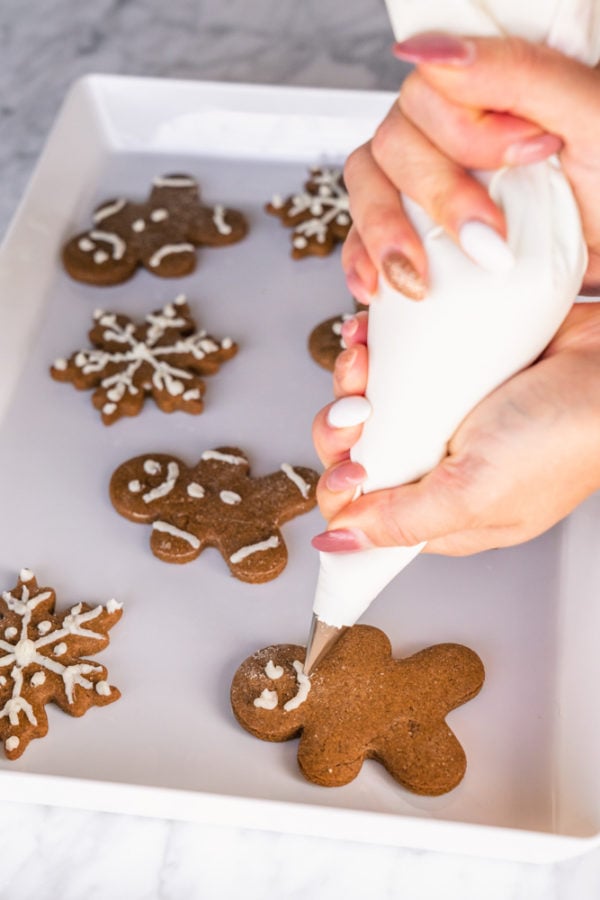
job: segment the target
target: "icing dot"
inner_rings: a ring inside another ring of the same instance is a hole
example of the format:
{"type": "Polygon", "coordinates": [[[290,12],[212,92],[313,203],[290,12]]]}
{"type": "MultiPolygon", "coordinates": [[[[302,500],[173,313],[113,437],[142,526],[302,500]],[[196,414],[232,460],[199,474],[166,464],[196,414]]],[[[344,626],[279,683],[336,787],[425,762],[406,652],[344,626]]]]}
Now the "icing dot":
{"type": "Polygon", "coordinates": [[[265,673],[270,679],[275,680],[279,679],[283,675],[284,671],[283,667],[275,665],[272,659],[270,659],[267,664],[265,668],[265,673]]]}
{"type": "Polygon", "coordinates": [[[38,671],[32,675],[30,681],[31,685],[35,687],[43,685],[45,683],[46,679],[45,673],[42,671],[38,671]]]}
{"type": "Polygon", "coordinates": [[[51,622],[47,620],[44,620],[37,624],[37,629],[39,633],[43,635],[48,633],[51,630],[52,626],[51,622]]]}
{"type": "Polygon", "coordinates": [[[168,381],[167,388],[168,393],[172,396],[177,396],[181,395],[184,391],[184,386],[182,382],[175,379],[168,381]]]}
{"type": "Polygon", "coordinates": [[[199,389],[190,389],[183,394],[183,399],[186,400],[200,399],[201,395],[199,389]]]}
{"type": "Polygon", "coordinates": [[[102,250],[98,250],[93,254],[93,259],[96,264],[102,264],[106,262],[109,258],[109,254],[102,250]]]}
{"type": "Polygon", "coordinates": [[[54,368],[57,370],[62,371],[66,370],[67,366],[67,361],[63,358],[59,358],[55,360],[54,364],[54,368]]]}
{"type": "Polygon", "coordinates": [[[336,221],[337,223],[342,225],[346,225],[350,223],[350,217],[345,213],[341,213],[337,216],[336,221]]]}
{"type": "Polygon", "coordinates": [[[151,475],[155,475],[159,473],[161,469],[160,463],[152,459],[148,459],[144,461],[143,468],[146,473],[151,475]]]}
{"type": "Polygon", "coordinates": [[[281,196],[282,195],[276,194],[271,198],[271,205],[275,208],[281,208],[283,205],[283,200],[281,196]]]}
{"type": "Polygon", "coordinates": [[[102,696],[106,696],[110,695],[111,691],[110,685],[106,681],[102,680],[95,684],[95,692],[102,696]]]}
{"type": "Polygon", "coordinates": [[[302,249],[306,248],[308,244],[307,240],[303,237],[300,236],[293,239],[293,246],[298,249],[302,249]]]}
{"type": "Polygon", "coordinates": [[[4,633],[6,638],[9,639],[13,638],[17,636],[18,632],[17,628],[13,626],[11,626],[6,629],[4,633]]]}
{"type": "Polygon", "coordinates": [[[88,238],[84,237],[85,238],[80,239],[78,243],[78,247],[84,252],[89,252],[94,249],[95,245],[93,241],[88,238]]]}
{"type": "Polygon", "coordinates": [[[182,294],[176,297],[173,302],[176,305],[182,305],[186,303],[186,296],[182,294]]]}
{"type": "Polygon", "coordinates": [[[259,697],[253,701],[255,707],[262,708],[269,710],[272,710],[276,708],[278,704],[278,696],[276,691],[272,691],[268,689],[264,689],[259,697]]]}
{"type": "Polygon", "coordinates": [[[86,353],[80,352],[76,354],[74,361],[77,367],[82,367],[86,364],[87,360],[86,353]]]}
{"type": "Polygon", "coordinates": [[[150,217],[153,222],[158,222],[163,221],[168,218],[169,214],[167,210],[163,208],[157,208],[151,212],[150,217]]]}
{"type": "Polygon", "coordinates": [[[128,487],[129,491],[133,493],[137,493],[141,491],[141,485],[140,481],[136,479],[129,482],[128,487]]]}
{"type": "Polygon", "coordinates": [[[145,223],[143,219],[136,219],[132,224],[132,230],[139,233],[145,230],[145,223]]]}
{"type": "Polygon", "coordinates": [[[106,415],[109,415],[115,412],[117,408],[116,404],[112,402],[110,402],[105,404],[102,408],[102,412],[106,415]]]}
{"type": "Polygon", "coordinates": [[[233,342],[231,338],[227,337],[221,341],[221,347],[224,349],[229,349],[233,346],[233,342]]]}
{"type": "Polygon", "coordinates": [[[17,736],[10,736],[5,742],[5,747],[6,751],[10,752],[17,749],[19,745],[20,741],[17,736]]]}
{"type": "Polygon", "coordinates": [[[30,581],[34,578],[34,574],[30,569],[26,568],[22,568],[19,575],[19,580],[22,582],[26,582],[30,581]]]}
{"type": "Polygon", "coordinates": [[[107,612],[111,614],[123,608],[123,604],[117,601],[113,598],[107,602],[106,607],[107,612]]]}
{"type": "Polygon", "coordinates": [[[242,498],[240,495],[232,491],[224,490],[220,492],[219,496],[222,502],[228,505],[236,505],[242,502],[242,498]]]}
{"type": "Polygon", "coordinates": [[[205,496],[205,491],[202,485],[192,482],[187,487],[187,493],[190,497],[194,498],[199,499],[205,496]]]}
{"type": "Polygon", "coordinates": [[[61,642],[54,646],[52,653],[53,652],[55,656],[60,656],[65,654],[67,650],[67,646],[65,642],[61,642]]]}

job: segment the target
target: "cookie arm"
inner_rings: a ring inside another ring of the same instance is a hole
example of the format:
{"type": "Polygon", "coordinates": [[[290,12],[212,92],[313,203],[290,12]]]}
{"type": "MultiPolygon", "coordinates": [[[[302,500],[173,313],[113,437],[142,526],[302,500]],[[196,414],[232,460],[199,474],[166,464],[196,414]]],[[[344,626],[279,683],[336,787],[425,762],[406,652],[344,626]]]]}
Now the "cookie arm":
{"type": "Polygon", "coordinates": [[[317,472],[309,468],[294,466],[284,463],[279,471],[264,477],[256,479],[254,489],[256,494],[260,499],[260,505],[265,517],[269,516],[275,524],[280,525],[301,514],[310,511],[316,504],[316,487],[319,477],[317,472]]]}

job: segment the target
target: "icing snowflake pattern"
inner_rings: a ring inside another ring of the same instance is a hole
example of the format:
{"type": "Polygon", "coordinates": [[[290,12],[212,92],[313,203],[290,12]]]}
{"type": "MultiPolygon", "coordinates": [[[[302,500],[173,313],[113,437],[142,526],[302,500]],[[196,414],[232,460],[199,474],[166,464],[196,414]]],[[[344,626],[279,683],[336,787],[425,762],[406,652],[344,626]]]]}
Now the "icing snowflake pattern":
{"type": "Polygon", "coordinates": [[[134,416],[140,412],[147,396],[151,396],[163,412],[179,410],[193,414],[202,413],[205,385],[200,376],[215,374],[221,364],[236,355],[237,345],[229,338],[218,341],[204,331],[198,331],[184,296],[180,296],[160,310],[147,314],[144,324],[138,325],[122,314],[98,311],[94,315],[95,324],[89,335],[94,348],[76,351],[69,359],[57,359],[49,372],[56,381],[72,382],[77,389],[95,389],[92,398],[94,406],[100,410],[103,423],[109,426],[123,416],[134,416]]]}
{"type": "Polygon", "coordinates": [[[290,196],[284,200],[278,196],[273,197],[270,203],[265,207],[267,212],[278,217],[285,226],[293,228],[292,237],[292,256],[298,259],[310,255],[324,256],[329,254],[337,243],[345,240],[352,223],[349,204],[349,197],[344,184],[341,171],[329,168],[313,168],[302,192],[290,196]]]}
{"type": "Polygon", "coordinates": [[[108,200],[97,207],[92,217],[93,227],[70,238],[63,249],[63,263],[68,273],[76,280],[100,286],[118,284],[130,278],[140,265],[152,274],[164,277],[180,277],[194,272],[196,265],[196,248],[202,246],[218,246],[232,244],[242,239],[247,232],[247,222],[240,212],[221,205],[205,206],[201,203],[198,183],[192,176],[180,174],[154,177],[151,193],[146,202],[137,203],[121,198],[108,200]]]}
{"type": "Polygon", "coordinates": [[[21,756],[32,739],[45,736],[49,728],[44,705],[53,701],[64,711],[74,716],[81,716],[92,706],[103,706],[120,698],[120,691],[107,683],[107,672],[104,666],[82,658],[82,654],[95,653],[104,649],[109,643],[108,632],[121,617],[122,605],[113,600],[94,607],[80,602],[66,612],[57,615],[54,611],[55,593],[51,588],[40,588],[31,570],[22,569],[15,589],[2,593],[0,603],[0,738],[3,742],[6,756],[12,760],[21,756]]]}

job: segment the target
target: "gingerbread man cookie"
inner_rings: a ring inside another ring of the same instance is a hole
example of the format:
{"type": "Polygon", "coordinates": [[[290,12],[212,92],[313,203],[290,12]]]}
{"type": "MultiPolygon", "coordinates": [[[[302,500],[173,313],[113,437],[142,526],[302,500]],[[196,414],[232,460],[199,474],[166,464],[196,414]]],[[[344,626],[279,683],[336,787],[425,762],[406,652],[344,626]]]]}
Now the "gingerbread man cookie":
{"type": "Polygon", "coordinates": [[[196,248],[202,246],[217,246],[235,243],[247,234],[247,222],[240,212],[220,205],[202,206],[198,182],[191,175],[175,174],[156,177],[148,201],[137,204],[124,198],[113,198],[100,205],[93,214],[93,227],[70,238],[63,249],[63,262],[67,272],[76,280],[99,286],[114,285],[128,280],[139,266],[160,277],[178,277],[190,274],[196,268],[196,248]]]}
{"type": "Polygon", "coordinates": [[[24,568],[14,589],[2,593],[0,604],[0,735],[7,757],[12,760],[21,756],[32,739],[47,735],[48,725],[45,704],[53,702],[70,715],[81,716],[92,706],[104,706],[120,698],[119,690],[107,683],[107,671],[103,666],[83,658],[84,654],[100,652],[109,644],[108,632],[121,616],[122,605],[113,600],[93,607],[81,602],[61,614],[54,613],[55,593],[51,588],[39,588],[33,572],[24,568]]]}
{"type": "Polygon", "coordinates": [[[292,228],[292,257],[298,259],[311,255],[325,256],[331,253],[335,245],[345,239],[352,224],[348,194],[344,184],[341,171],[329,168],[311,168],[309,180],[305,184],[305,190],[284,199],[276,194],[265,207],[267,212],[280,218],[283,225],[292,228]]]}
{"type": "Polygon", "coordinates": [[[136,325],[128,316],[99,310],[94,313],[95,325],[88,334],[94,348],[76,351],[67,359],[57,359],[49,371],[55,380],[72,383],[78,390],[95,389],[92,398],[93,405],[100,410],[103,423],[108,426],[124,416],[134,416],[140,412],[147,396],[151,396],[161,410],[168,413],[178,410],[193,414],[202,413],[205,385],[200,376],[214,374],[222,364],[237,353],[237,345],[229,338],[218,341],[204,331],[198,331],[184,296],[180,296],[163,308],[147,315],[143,324],[136,325]]]}
{"type": "Polygon", "coordinates": [[[354,314],[345,314],[332,317],[322,322],[313,329],[309,336],[308,343],[309,352],[314,361],[318,363],[321,367],[329,371],[333,371],[337,357],[346,346],[342,336],[342,326],[346,320],[352,318],[354,314]]]}
{"type": "Polygon", "coordinates": [[[412,792],[431,796],[448,792],[462,780],[467,761],[462,747],[444,719],[451,710],[475,697],[484,682],[484,668],[477,654],[458,644],[437,644],[404,659],[392,659],[390,641],[381,630],[359,624],[348,630],[308,678],[303,673],[304,647],[282,644],[265,648],[244,661],[235,674],[231,688],[232,710],[243,728],[262,740],[283,741],[300,736],[298,755],[299,768],[309,781],[326,786],[346,785],[358,775],[365,759],[372,758],[382,763],[395,780],[412,792]]]}
{"type": "Polygon", "coordinates": [[[287,561],[287,549],[278,526],[292,518],[313,508],[316,503],[315,490],[319,475],[311,469],[283,464],[278,472],[259,478],[250,478],[248,460],[240,449],[233,447],[222,447],[203,452],[200,462],[189,468],[178,458],[163,454],[148,454],[128,460],[115,471],[110,482],[110,497],[117,512],[135,522],[152,524],[151,549],[158,558],[170,563],[185,563],[197,558],[205,547],[212,546],[220,551],[232,574],[243,581],[257,583],[273,579],[283,570],[287,561]]]}

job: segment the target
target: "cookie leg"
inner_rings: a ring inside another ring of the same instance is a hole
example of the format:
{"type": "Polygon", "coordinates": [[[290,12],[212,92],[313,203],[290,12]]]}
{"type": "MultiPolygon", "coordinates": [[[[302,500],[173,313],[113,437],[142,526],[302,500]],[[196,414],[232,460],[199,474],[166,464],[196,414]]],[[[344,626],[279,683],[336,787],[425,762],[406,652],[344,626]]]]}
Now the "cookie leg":
{"type": "Polygon", "coordinates": [[[274,529],[270,532],[248,538],[238,538],[235,534],[226,536],[218,545],[221,552],[232,574],[240,580],[251,583],[261,583],[275,578],[282,572],[287,563],[288,556],[287,549],[282,536],[278,529],[274,529]]]}
{"type": "Polygon", "coordinates": [[[436,796],[447,792],[456,787],[463,778],[466,768],[466,757],[462,747],[449,727],[444,721],[431,725],[409,720],[388,731],[384,736],[378,738],[376,747],[372,749],[369,755],[381,762],[396,781],[409,790],[415,793],[428,796],[436,796]]]}

